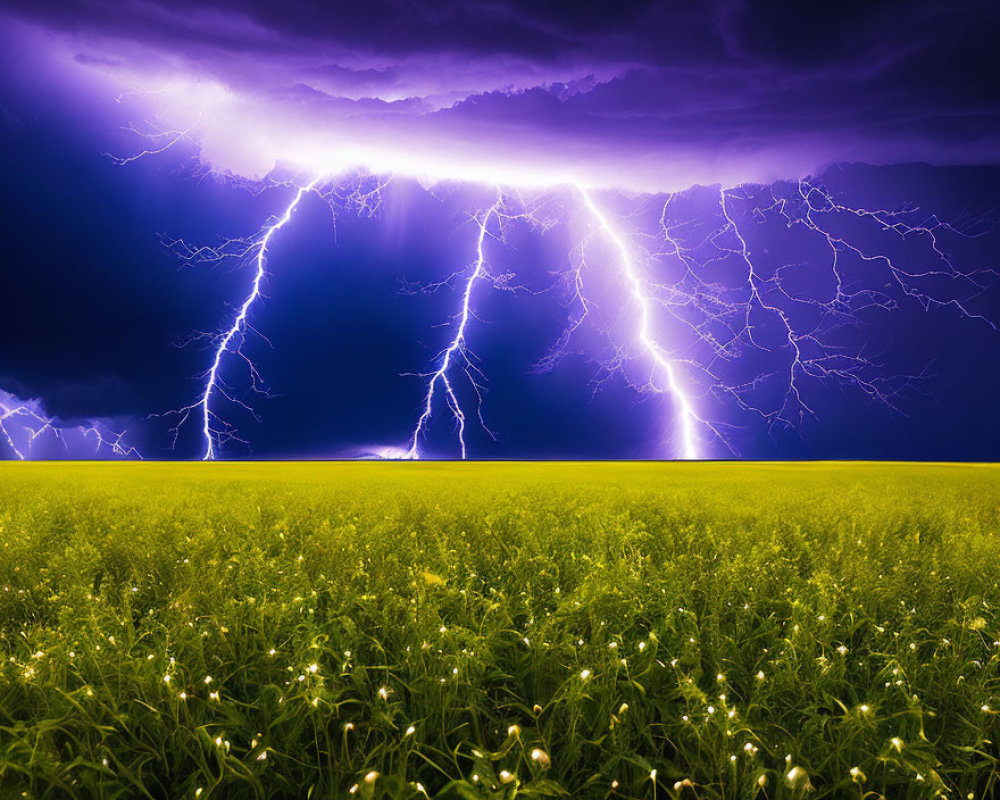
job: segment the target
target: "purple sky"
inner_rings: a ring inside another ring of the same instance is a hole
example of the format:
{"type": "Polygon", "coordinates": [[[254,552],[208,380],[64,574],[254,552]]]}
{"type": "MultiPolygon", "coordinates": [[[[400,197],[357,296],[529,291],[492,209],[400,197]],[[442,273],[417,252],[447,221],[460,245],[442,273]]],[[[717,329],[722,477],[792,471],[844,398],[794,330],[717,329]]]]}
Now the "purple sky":
{"type": "Polygon", "coordinates": [[[431,179],[461,175],[520,183],[572,180],[624,189],[675,190],[696,183],[733,183],[813,174],[833,162],[971,164],[998,161],[998,7],[992,2],[801,3],[755,2],[674,3],[628,2],[565,3],[503,0],[332,3],[91,0],[87,2],[7,2],[4,39],[16,54],[16,71],[45,93],[64,90],[110,96],[136,90],[122,101],[139,104],[151,128],[189,130],[204,158],[221,170],[253,178],[267,173],[277,160],[316,170],[366,163],[377,170],[414,173],[431,179]]]}
{"type": "MultiPolygon", "coordinates": [[[[299,186],[316,185],[267,251],[261,296],[248,313],[247,347],[273,396],[258,397],[243,360],[226,350],[220,372],[234,394],[218,408],[248,437],[222,455],[332,456],[405,448],[425,403],[427,380],[453,337],[481,231],[488,277],[469,291],[467,343],[475,369],[483,368],[482,413],[497,439],[476,423],[467,427],[474,457],[659,457],[683,454],[691,426],[699,456],[995,458],[1000,447],[998,390],[1000,102],[1000,7],[995,3],[614,2],[558,3],[547,0],[190,3],[185,0],[8,0],[0,12],[0,250],[5,256],[0,342],[0,421],[22,446],[49,414],[73,436],[36,440],[32,455],[119,455],[87,428],[96,420],[102,437],[122,432],[151,457],[196,457],[205,450],[197,418],[174,443],[164,411],[189,407],[204,391],[207,366],[252,284],[253,258],[181,265],[184,249],[252,235],[280,215],[299,186]],[[351,188],[391,177],[374,214],[351,188]],[[497,198],[506,213],[477,228],[497,198]]],[[[439,392],[425,454],[456,455],[455,427],[439,392]]],[[[473,421],[478,393],[467,383],[457,393],[473,421]]]]}

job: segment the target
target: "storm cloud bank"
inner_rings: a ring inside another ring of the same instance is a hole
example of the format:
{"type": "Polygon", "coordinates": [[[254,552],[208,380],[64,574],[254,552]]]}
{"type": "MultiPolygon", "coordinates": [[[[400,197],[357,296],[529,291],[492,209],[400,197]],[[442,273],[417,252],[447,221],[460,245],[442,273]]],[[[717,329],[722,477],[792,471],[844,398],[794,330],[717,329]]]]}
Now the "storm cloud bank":
{"type": "Polygon", "coordinates": [[[144,109],[145,132],[183,131],[213,168],[255,178],[282,164],[308,171],[332,171],[357,166],[427,177],[535,184],[576,181],[591,185],[655,191],[718,182],[728,185],[813,174],[832,162],[986,164],[1000,158],[997,36],[1000,11],[995,3],[887,3],[677,2],[563,3],[520,0],[334,3],[286,2],[89,2],[8,3],[5,32],[11,58],[33,82],[43,73],[65,81],[67,76],[144,109]]]}

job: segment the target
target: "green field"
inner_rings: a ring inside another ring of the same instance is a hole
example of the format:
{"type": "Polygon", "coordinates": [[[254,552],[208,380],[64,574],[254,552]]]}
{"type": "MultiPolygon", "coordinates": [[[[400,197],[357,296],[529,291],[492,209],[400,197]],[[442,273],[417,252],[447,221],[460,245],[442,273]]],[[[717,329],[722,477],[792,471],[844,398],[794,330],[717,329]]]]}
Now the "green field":
{"type": "Polygon", "coordinates": [[[575,798],[999,797],[1000,782],[1000,469],[994,466],[857,464],[143,464],[3,464],[0,475],[0,798],[499,798],[563,796],[575,798]]]}

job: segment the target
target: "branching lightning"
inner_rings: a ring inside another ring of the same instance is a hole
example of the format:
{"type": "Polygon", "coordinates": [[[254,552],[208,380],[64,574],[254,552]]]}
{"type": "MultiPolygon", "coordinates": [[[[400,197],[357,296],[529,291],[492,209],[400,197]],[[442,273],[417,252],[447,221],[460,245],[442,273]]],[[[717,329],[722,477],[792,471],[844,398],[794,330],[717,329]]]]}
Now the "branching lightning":
{"type": "Polygon", "coordinates": [[[74,426],[61,426],[53,418],[46,415],[33,403],[21,403],[5,392],[0,392],[4,397],[0,399],[0,441],[5,442],[10,454],[19,461],[32,458],[32,448],[39,442],[47,437],[60,444],[68,451],[67,432],[73,432],[83,440],[93,440],[93,454],[98,455],[103,450],[117,457],[142,459],[139,451],[125,442],[126,432],[103,432],[95,422],[74,426]]]}
{"type": "Polygon", "coordinates": [[[448,407],[457,426],[457,434],[462,460],[468,456],[465,438],[466,416],[449,376],[454,361],[466,376],[477,397],[477,408],[481,408],[481,387],[478,382],[479,370],[470,358],[467,346],[467,328],[472,315],[471,304],[474,287],[483,277],[486,269],[485,243],[491,218],[496,218],[499,224],[504,203],[502,194],[498,188],[498,199],[489,209],[476,217],[479,230],[476,247],[476,255],[471,272],[466,279],[454,336],[440,355],[438,368],[429,376],[422,410],[412,434],[406,458],[416,459],[420,457],[419,444],[433,414],[435,390],[440,382],[448,407]]]}
{"type": "MultiPolygon", "coordinates": [[[[186,421],[191,413],[197,413],[201,420],[204,443],[203,461],[215,459],[221,446],[227,441],[238,437],[234,428],[221,417],[213,407],[213,401],[218,396],[253,413],[249,405],[228,391],[220,373],[226,354],[232,354],[243,360],[249,369],[255,390],[261,386],[260,376],[253,362],[243,350],[250,325],[248,319],[250,311],[261,295],[261,285],[265,276],[268,248],[274,235],[287,224],[304,196],[317,188],[321,175],[297,189],[293,198],[282,214],[265,224],[257,236],[236,255],[252,259],[254,272],[250,290],[240,306],[230,326],[216,337],[214,352],[211,364],[206,374],[202,393],[196,402],[177,411],[180,417],[175,430],[186,421]]],[[[219,250],[207,251],[200,249],[192,253],[192,257],[215,260],[222,257],[219,250]]],[[[222,254],[229,254],[228,244],[221,249],[222,254]]]]}
{"type": "MultiPolygon", "coordinates": [[[[533,216],[522,192],[499,190],[491,206],[469,214],[478,229],[471,265],[434,286],[459,282],[461,290],[448,341],[435,358],[433,371],[417,374],[425,380],[418,416],[404,448],[379,448],[382,457],[415,459],[427,456],[423,448],[436,410],[442,402],[453,422],[460,457],[469,457],[468,424],[472,414],[490,435],[482,411],[486,379],[470,347],[478,287],[508,288],[511,274],[491,275],[487,243],[504,240],[504,225],[516,218],[540,229],[583,223],[588,231],[563,265],[553,269],[566,309],[566,327],[535,371],[553,370],[573,340],[596,332],[607,340],[611,356],[594,358],[602,375],[622,374],[635,390],[667,396],[674,447],[657,455],[695,460],[714,453],[714,444],[736,453],[726,430],[740,427],[739,414],[763,421],[770,432],[779,427],[798,429],[806,416],[815,416],[812,387],[825,383],[851,387],[890,407],[921,376],[884,374],[876,351],[844,332],[861,329],[865,314],[894,311],[909,300],[925,310],[947,309],[997,330],[997,322],[975,308],[975,298],[1000,283],[996,268],[961,269],[949,254],[945,238],[974,238],[984,231],[963,230],[910,207],[895,211],[848,206],[819,183],[807,180],[692,190],[631,200],[633,210],[657,202],[657,227],[626,234],[586,186],[575,184],[531,191],[535,202],[547,197],[564,206],[558,222],[533,216]],[[758,230],[803,230],[826,254],[778,264],[757,242],[758,230]],[[889,251],[871,250],[874,233],[903,244],[924,243],[923,263],[910,267],[889,251]],[[620,277],[621,297],[597,296],[593,271],[620,277]],[[602,264],[586,251],[599,241],[611,251],[602,264]],[[799,278],[806,269],[817,283],[806,289],[799,278]],[[475,411],[462,404],[461,393],[471,391],[475,411]],[[702,200],[715,191],[714,211],[702,200]]],[[[229,239],[216,246],[191,246],[179,239],[165,243],[183,260],[196,263],[238,258],[252,266],[252,281],[228,326],[215,334],[197,334],[213,343],[197,400],[175,412],[174,435],[189,418],[199,419],[203,459],[218,458],[229,441],[243,441],[219,408],[224,404],[255,412],[222,378],[231,356],[246,364],[253,392],[264,392],[262,380],[246,348],[253,310],[261,299],[271,241],[290,221],[304,197],[311,193],[326,201],[334,215],[347,210],[372,217],[380,212],[383,194],[394,177],[359,172],[319,175],[304,183],[267,180],[257,190],[280,185],[293,190],[291,201],[250,239],[229,239]]],[[[133,157],[116,159],[122,164],[166,150],[191,135],[187,129],[145,135],[151,145],[133,157]]]]}
{"type": "Polygon", "coordinates": [[[700,458],[695,427],[698,418],[694,411],[691,399],[681,384],[676,363],[656,340],[652,324],[652,300],[646,293],[643,281],[637,273],[627,246],[620,234],[613,228],[606,215],[595,203],[587,190],[581,187],[579,191],[587,208],[594,218],[603,233],[614,245],[632,297],[638,310],[638,323],[635,336],[638,343],[650,360],[653,370],[647,385],[652,390],[657,392],[668,391],[676,407],[677,422],[681,443],[680,458],[694,460],[700,458]]]}

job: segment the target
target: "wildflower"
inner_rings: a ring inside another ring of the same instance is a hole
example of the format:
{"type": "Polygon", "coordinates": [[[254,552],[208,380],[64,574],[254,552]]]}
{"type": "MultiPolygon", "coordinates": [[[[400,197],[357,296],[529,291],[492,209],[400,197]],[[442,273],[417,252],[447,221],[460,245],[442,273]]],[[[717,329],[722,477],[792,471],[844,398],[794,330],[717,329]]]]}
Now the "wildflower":
{"type": "Polygon", "coordinates": [[[693,787],[693,782],[689,779],[685,778],[685,779],[675,782],[674,787],[673,786],[675,792],[680,792],[684,788],[689,788],[693,787]]]}
{"type": "Polygon", "coordinates": [[[187,699],[187,694],[185,691],[181,691],[178,696],[182,701],[187,699]]]}
{"type": "Polygon", "coordinates": [[[210,700],[214,701],[218,701],[220,700],[220,696],[218,691],[214,691],[209,693],[209,696],[210,700]]]}
{"type": "Polygon", "coordinates": [[[762,774],[758,777],[757,782],[758,786],[762,789],[766,787],[767,783],[767,778],[766,774],[762,774]]]}
{"type": "Polygon", "coordinates": [[[537,763],[543,769],[549,769],[551,765],[551,760],[548,754],[543,750],[539,748],[533,748],[530,754],[531,759],[537,763]]]}
{"type": "Polygon", "coordinates": [[[580,673],[580,677],[582,680],[586,680],[592,675],[591,670],[587,669],[583,669],[580,673]]]}
{"type": "Polygon", "coordinates": [[[862,783],[866,781],[867,777],[859,767],[855,766],[850,769],[849,772],[853,781],[858,783],[862,783]]]}
{"type": "Polygon", "coordinates": [[[619,785],[619,781],[616,779],[611,782],[611,788],[613,789],[617,789],[619,785]]]}
{"type": "Polygon", "coordinates": [[[345,733],[349,732],[353,730],[354,730],[355,725],[351,722],[349,722],[344,724],[343,729],[345,733]]]}
{"type": "Polygon", "coordinates": [[[383,686],[378,691],[378,696],[383,700],[387,700],[389,695],[390,691],[387,687],[383,686]]]}
{"type": "Polygon", "coordinates": [[[404,734],[404,738],[410,736],[414,734],[416,730],[414,726],[410,725],[406,730],[404,734]]]}
{"type": "Polygon", "coordinates": [[[318,672],[318,664],[314,663],[313,663],[309,665],[308,670],[310,673],[315,674],[318,672]]]}
{"type": "Polygon", "coordinates": [[[892,737],[890,740],[890,745],[899,752],[901,752],[904,746],[903,740],[898,737],[892,737]]]}
{"type": "Polygon", "coordinates": [[[266,760],[267,756],[267,751],[265,750],[259,754],[256,758],[257,761],[262,761],[266,760]]]}
{"type": "Polygon", "coordinates": [[[521,733],[521,727],[515,724],[508,727],[507,734],[508,732],[508,736],[519,737],[521,733]]]}
{"type": "Polygon", "coordinates": [[[793,787],[803,786],[808,784],[808,774],[802,767],[794,766],[786,773],[786,780],[789,785],[793,787]]]}
{"type": "Polygon", "coordinates": [[[506,770],[501,770],[498,775],[499,779],[502,784],[507,784],[512,782],[516,778],[513,774],[506,770]]]}

